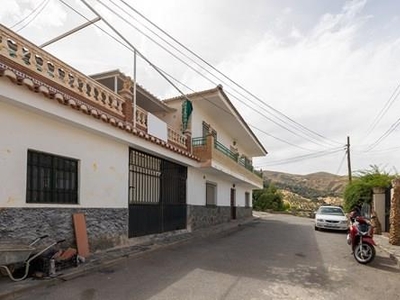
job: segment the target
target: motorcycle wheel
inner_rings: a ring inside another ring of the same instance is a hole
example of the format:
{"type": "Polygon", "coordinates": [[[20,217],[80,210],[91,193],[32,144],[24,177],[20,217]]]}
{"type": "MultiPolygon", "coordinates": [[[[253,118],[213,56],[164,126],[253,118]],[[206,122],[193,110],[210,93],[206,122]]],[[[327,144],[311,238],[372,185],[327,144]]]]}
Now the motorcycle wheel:
{"type": "Polygon", "coordinates": [[[362,264],[366,264],[371,262],[374,258],[376,253],[375,249],[372,245],[365,243],[361,244],[358,244],[354,250],[354,256],[357,262],[362,264]]]}

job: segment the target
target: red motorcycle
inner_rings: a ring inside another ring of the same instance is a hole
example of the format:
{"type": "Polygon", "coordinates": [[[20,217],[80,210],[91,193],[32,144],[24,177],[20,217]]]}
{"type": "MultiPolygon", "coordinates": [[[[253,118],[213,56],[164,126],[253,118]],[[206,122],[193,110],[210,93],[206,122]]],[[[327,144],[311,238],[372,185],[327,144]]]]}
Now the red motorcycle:
{"type": "Polygon", "coordinates": [[[361,211],[360,215],[354,217],[350,216],[351,224],[347,238],[347,243],[351,245],[354,257],[358,263],[365,264],[370,263],[375,257],[376,252],[375,249],[376,244],[373,239],[373,228],[369,219],[370,214],[369,205],[364,205],[361,211]]]}

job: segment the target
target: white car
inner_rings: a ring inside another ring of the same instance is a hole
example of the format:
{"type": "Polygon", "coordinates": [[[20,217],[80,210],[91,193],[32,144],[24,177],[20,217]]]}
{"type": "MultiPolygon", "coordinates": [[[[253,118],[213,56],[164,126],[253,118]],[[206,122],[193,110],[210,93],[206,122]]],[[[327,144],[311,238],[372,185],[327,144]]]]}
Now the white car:
{"type": "Polygon", "coordinates": [[[338,206],[321,206],[318,210],[315,215],[315,230],[323,229],[340,230],[346,230],[349,228],[349,224],[348,219],[345,214],[342,208],[338,206]]]}

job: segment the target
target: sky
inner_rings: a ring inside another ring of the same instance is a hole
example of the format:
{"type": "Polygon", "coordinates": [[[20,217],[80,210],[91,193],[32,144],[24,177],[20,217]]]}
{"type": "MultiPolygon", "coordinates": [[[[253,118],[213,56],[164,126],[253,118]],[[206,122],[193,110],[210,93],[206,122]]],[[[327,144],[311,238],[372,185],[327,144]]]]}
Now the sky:
{"type": "MultiPolygon", "coordinates": [[[[171,76],[174,87],[140,57],[137,64],[137,81],[162,100],[180,94],[176,88],[185,93],[213,88],[221,83],[228,96],[268,152],[267,156],[253,159],[255,168],[298,174],[325,172],[341,175],[347,175],[346,144],[349,136],[352,173],[370,169],[372,165],[392,174],[400,172],[400,107],[400,44],[400,1],[388,0],[246,0],[86,0],[142,54],[153,64],[171,76]],[[132,7],[193,53],[187,51],[141,17],[126,4],[132,7]]],[[[39,45],[94,18],[94,14],[80,0],[13,0],[1,0],[0,22],[34,43],[39,45]]],[[[117,69],[129,75],[133,73],[133,52],[105,33],[117,37],[104,22],[99,22],[45,48],[49,52],[85,74],[91,74],[117,69]]]]}

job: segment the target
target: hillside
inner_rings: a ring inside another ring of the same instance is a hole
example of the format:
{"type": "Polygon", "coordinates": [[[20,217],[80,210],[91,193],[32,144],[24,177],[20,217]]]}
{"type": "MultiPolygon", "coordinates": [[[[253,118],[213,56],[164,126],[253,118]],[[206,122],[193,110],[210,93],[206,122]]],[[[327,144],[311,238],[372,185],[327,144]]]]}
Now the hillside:
{"type": "Polygon", "coordinates": [[[340,202],[345,186],[347,183],[347,177],[343,176],[340,176],[324,172],[321,172],[304,175],[293,174],[270,171],[263,171],[264,182],[267,184],[273,183],[278,189],[291,192],[291,194],[295,194],[302,198],[318,202],[322,201],[326,203],[338,204],[340,202]]]}

